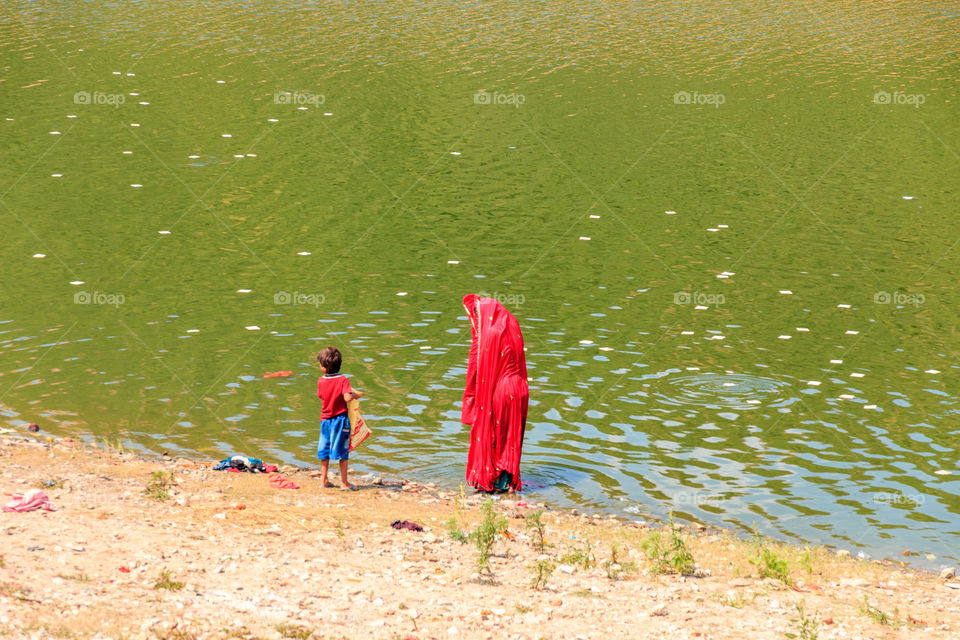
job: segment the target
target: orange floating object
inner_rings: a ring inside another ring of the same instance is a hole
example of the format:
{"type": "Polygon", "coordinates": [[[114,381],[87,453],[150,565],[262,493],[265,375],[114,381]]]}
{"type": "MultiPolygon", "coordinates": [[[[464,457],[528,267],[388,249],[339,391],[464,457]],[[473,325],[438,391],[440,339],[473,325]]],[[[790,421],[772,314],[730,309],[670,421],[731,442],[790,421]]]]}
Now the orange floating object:
{"type": "Polygon", "coordinates": [[[268,372],[264,373],[263,377],[266,378],[287,377],[292,375],[292,371],[278,371],[274,372],[268,372]]]}

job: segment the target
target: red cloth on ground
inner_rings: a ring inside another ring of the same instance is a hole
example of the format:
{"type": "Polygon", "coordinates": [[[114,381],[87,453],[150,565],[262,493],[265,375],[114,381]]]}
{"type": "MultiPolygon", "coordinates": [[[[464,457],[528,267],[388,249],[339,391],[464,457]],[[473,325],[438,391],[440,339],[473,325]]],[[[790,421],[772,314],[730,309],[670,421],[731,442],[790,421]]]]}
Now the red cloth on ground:
{"type": "Polygon", "coordinates": [[[56,509],[49,500],[47,495],[41,489],[31,489],[22,494],[13,495],[11,501],[2,507],[2,511],[7,512],[24,512],[42,509],[51,511],[56,509]]]}
{"type": "Polygon", "coordinates": [[[322,407],[321,420],[326,420],[347,411],[346,403],[343,398],[343,394],[352,391],[348,378],[342,374],[332,374],[334,375],[325,374],[319,378],[317,396],[321,399],[322,407]]]}
{"type": "Polygon", "coordinates": [[[479,489],[492,492],[494,483],[503,470],[512,475],[510,487],[518,492],[522,486],[519,468],[529,397],[523,339],[517,319],[496,300],[469,294],[462,299],[471,323],[472,338],[461,417],[463,423],[471,425],[470,444],[466,475],[467,482],[479,489]]]}

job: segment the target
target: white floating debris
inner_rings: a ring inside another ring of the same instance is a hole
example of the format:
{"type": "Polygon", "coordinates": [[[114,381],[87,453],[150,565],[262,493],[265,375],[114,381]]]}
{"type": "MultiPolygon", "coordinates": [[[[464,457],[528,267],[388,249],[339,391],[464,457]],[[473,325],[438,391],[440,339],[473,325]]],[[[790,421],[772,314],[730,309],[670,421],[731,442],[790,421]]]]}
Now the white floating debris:
{"type": "Polygon", "coordinates": [[[260,330],[260,327],[256,325],[248,325],[250,326],[245,326],[245,329],[248,330],[252,331],[256,331],[260,330]]]}
{"type": "Polygon", "coordinates": [[[845,334],[850,335],[858,335],[859,333],[859,331],[855,330],[849,330],[845,331],[845,334]]]}
{"type": "Polygon", "coordinates": [[[784,340],[788,340],[792,338],[792,336],[790,335],[784,334],[778,336],[778,339],[784,340]]]}
{"type": "Polygon", "coordinates": [[[806,383],[810,386],[819,386],[822,384],[821,381],[809,381],[806,383]]]}
{"type": "Polygon", "coordinates": [[[326,112],[322,115],[329,117],[335,115],[331,112],[326,112]]]}
{"type": "Polygon", "coordinates": [[[308,110],[308,107],[304,106],[300,106],[302,107],[298,107],[298,110],[302,110],[304,111],[308,110]]]}
{"type": "Polygon", "coordinates": [[[157,234],[164,235],[170,235],[171,232],[168,230],[161,230],[157,232],[159,233],[157,234]]]}
{"type": "Polygon", "coordinates": [[[708,228],[707,231],[712,232],[716,232],[720,230],[717,228],[708,228]]]}
{"type": "Polygon", "coordinates": [[[134,152],[130,150],[126,150],[122,152],[122,154],[127,155],[132,155],[133,153],[134,152]]]}
{"type": "Polygon", "coordinates": [[[72,119],[77,117],[76,115],[72,114],[68,115],[65,117],[72,119]]]}
{"type": "Polygon", "coordinates": [[[727,275],[723,274],[718,274],[716,277],[719,279],[727,279],[728,277],[727,275]]]}
{"type": "Polygon", "coordinates": [[[432,347],[428,346],[420,346],[419,349],[422,350],[428,350],[432,347]]]}
{"type": "Polygon", "coordinates": [[[243,154],[234,154],[233,157],[236,158],[241,159],[245,157],[245,155],[243,154]]]}
{"type": "Polygon", "coordinates": [[[113,71],[112,74],[115,75],[122,75],[122,72],[118,71],[113,71]]]}
{"type": "Polygon", "coordinates": [[[131,123],[130,126],[133,127],[140,127],[140,124],[138,123],[131,123]]]}
{"type": "Polygon", "coordinates": [[[796,331],[801,332],[809,332],[809,328],[803,327],[798,327],[797,326],[796,331]]]}
{"type": "Polygon", "coordinates": [[[409,294],[406,292],[399,292],[395,295],[400,296],[405,296],[409,294]]]}
{"type": "Polygon", "coordinates": [[[692,367],[685,367],[686,370],[691,371],[699,371],[700,369],[700,367],[690,366],[692,367]]]}
{"type": "Polygon", "coordinates": [[[951,475],[952,472],[948,470],[941,470],[943,469],[933,472],[937,475],[951,475]]]}
{"type": "Polygon", "coordinates": [[[908,200],[912,200],[916,198],[914,196],[906,195],[905,195],[901,197],[903,198],[901,199],[908,200]]]}
{"type": "Polygon", "coordinates": [[[142,184],[136,183],[129,185],[134,188],[139,188],[143,186],[142,184]]]}
{"type": "Polygon", "coordinates": [[[854,399],[854,396],[849,394],[843,394],[839,395],[840,400],[841,399],[845,399],[849,400],[850,399],[854,399]]]}
{"type": "Polygon", "coordinates": [[[580,236],[579,239],[582,240],[588,241],[592,239],[589,237],[584,236],[580,236]]]}
{"type": "Polygon", "coordinates": [[[144,101],[140,101],[139,104],[145,106],[147,106],[151,103],[144,101]]]}
{"type": "Polygon", "coordinates": [[[873,404],[868,404],[867,406],[866,404],[863,408],[868,410],[872,410],[877,408],[877,405],[873,404]]]}
{"type": "Polygon", "coordinates": [[[230,134],[224,133],[226,134],[221,134],[221,137],[226,138],[232,138],[232,134],[230,134]]]}
{"type": "Polygon", "coordinates": [[[865,375],[866,374],[855,372],[854,372],[850,374],[850,377],[859,378],[863,378],[865,375]]]}
{"type": "Polygon", "coordinates": [[[933,374],[939,374],[940,372],[940,370],[932,369],[927,369],[929,370],[925,370],[924,373],[933,374]]]}
{"type": "Polygon", "coordinates": [[[56,173],[58,174],[51,174],[51,177],[58,178],[64,177],[63,176],[63,174],[62,174],[56,173]]]}
{"type": "Polygon", "coordinates": [[[592,214],[588,216],[590,217],[588,218],[593,219],[598,219],[601,217],[598,215],[594,215],[592,214]]]}
{"type": "Polygon", "coordinates": [[[235,292],[240,293],[249,293],[253,290],[247,289],[239,289],[235,292]]]}
{"type": "Polygon", "coordinates": [[[129,77],[135,77],[135,74],[133,73],[126,73],[126,76],[129,77]]]}
{"type": "Polygon", "coordinates": [[[448,259],[447,264],[450,264],[455,265],[460,263],[460,261],[458,260],[449,260],[448,259]]]}
{"type": "Polygon", "coordinates": [[[832,359],[828,362],[830,362],[830,364],[842,364],[844,360],[840,359],[832,359]]]}
{"type": "Polygon", "coordinates": [[[715,336],[710,336],[706,339],[713,340],[724,340],[726,336],[720,335],[713,335],[715,336]]]}
{"type": "Polygon", "coordinates": [[[247,153],[246,156],[249,157],[257,157],[257,154],[249,153],[247,153]]]}
{"type": "Polygon", "coordinates": [[[610,347],[599,347],[600,352],[601,351],[605,351],[605,352],[614,350],[610,347]]]}
{"type": "Polygon", "coordinates": [[[694,335],[694,331],[681,331],[681,335],[694,335]]]}
{"type": "Polygon", "coordinates": [[[190,329],[186,330],[186,333],[197,333],[200,331],[197,329],[190,329]]]}
{"type": "Polygon", "coordinates": [[[844,304],[842,303],[837,305],[838,308],[842,308],[847,309],[851,308],[851,305],[849,304],[844,304]]]}
{"type": "Polygon", "coordinates": [[[226,82],[223,80],[217,80],[216,83],[219,84],[223,84],[226,82]]]}
{"type": "Polygon", "coordinates": [[[84,283],[84,281],[80,281],[76,280],[75,281],[71,281],[69,284],[76,286],[85,284],[84,283]]]}
{"type": "Polygon", "coordinates": [[[307,256],[311,255],[311,252],[303,251],[299,252],[298,251],[297,255],[302,256],[307,256]]]}
{"type": "Polygon", "coordinates": [[[792,295],[793,292],[790,290],[779,290],[779,293],[785,295],[792,295]]]}
{"type": "Polygon", "coordinates": [[[725,229],[729,228],[728,225],[724,224],[721,224],[717,225],[717,228],[721,229],[725,229]]]}
{"type": "Polygon", "coordinates": [[[736,383],[730,382],[726,382],[721,385],[724,387],[732,387],[736,386],[736,383]]]}
{"type": "Polygon", "coordinates": [[[37,253],[32,255],[33,258],[45,258],[47,254],[37,253]]]}
{"type": "Polygon", "coordinates": [[[584,339],[579,341],[580,344],[588,345],[593,344],[593,341],[588,339],[584,339]]]}
{"type": "Polygon", "coordinates": [[[461,152],[459,152],[453,151],[455,152],[450,152],[450,155],[459,156],[461,155],[461,152]]]}
{"type": "Polygon", "coordinates": [[[279,122],[279,120],[274,118],[270,118],[269,120],[268,118],[268,122],[274,123],[279,122]]]}
{"type": "Polygon", "coordinates": [[[668,215],[676,215],[676,212],[674,211],[666,211],[664,212],[668,215]]]}
{"type": "Polygon", "coordinates": [[[131,96],[135,96],[133,97],[139,96],[139,93],[137,92],[131,92],[127,95],[131,96]]]}
{"type": "Polygon", "coordinates": [[[191,155],[187,157],[190,159],[197,159],[201,157],[198,155],[191,155]]]}
{"type": "Polygon", "coordinates": [[[693,308],[696,310],[706,310],[710,307],[703,305],[698,305],[693,308]]]}
{"type": "Polygon", "coordinates": [[[50,135],[61,135],[61,132],[57,131],[49,131],[50,135]]]}

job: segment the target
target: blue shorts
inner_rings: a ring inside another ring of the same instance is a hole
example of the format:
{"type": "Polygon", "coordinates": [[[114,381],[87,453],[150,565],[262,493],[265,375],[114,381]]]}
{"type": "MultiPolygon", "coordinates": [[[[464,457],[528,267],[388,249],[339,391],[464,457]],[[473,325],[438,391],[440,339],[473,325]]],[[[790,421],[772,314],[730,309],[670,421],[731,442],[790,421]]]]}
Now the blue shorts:
{"type": "Polygon", "coordinates": [[[321,460],[349,460],[349,447],[351,436],[351,427],[346,411],[321,422],[321,433],[318,444],[317,457],[321,460]]]}

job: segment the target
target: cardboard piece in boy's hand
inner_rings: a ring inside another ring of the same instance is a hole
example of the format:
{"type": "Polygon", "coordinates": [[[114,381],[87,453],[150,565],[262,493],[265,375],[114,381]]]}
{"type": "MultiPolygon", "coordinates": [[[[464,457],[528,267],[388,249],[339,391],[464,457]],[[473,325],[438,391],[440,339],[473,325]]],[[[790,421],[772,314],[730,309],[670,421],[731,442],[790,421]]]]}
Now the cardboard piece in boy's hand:
{"type": "Polygon", "coordinates": [[[358,447],[371,435],[371,431],[367,425],[360,412],[359,405],[360,402],[358,398],[354,398],[347,403],[348,417],[351,427],[351,436],[349,450],[352,451],[358,447]]]}

